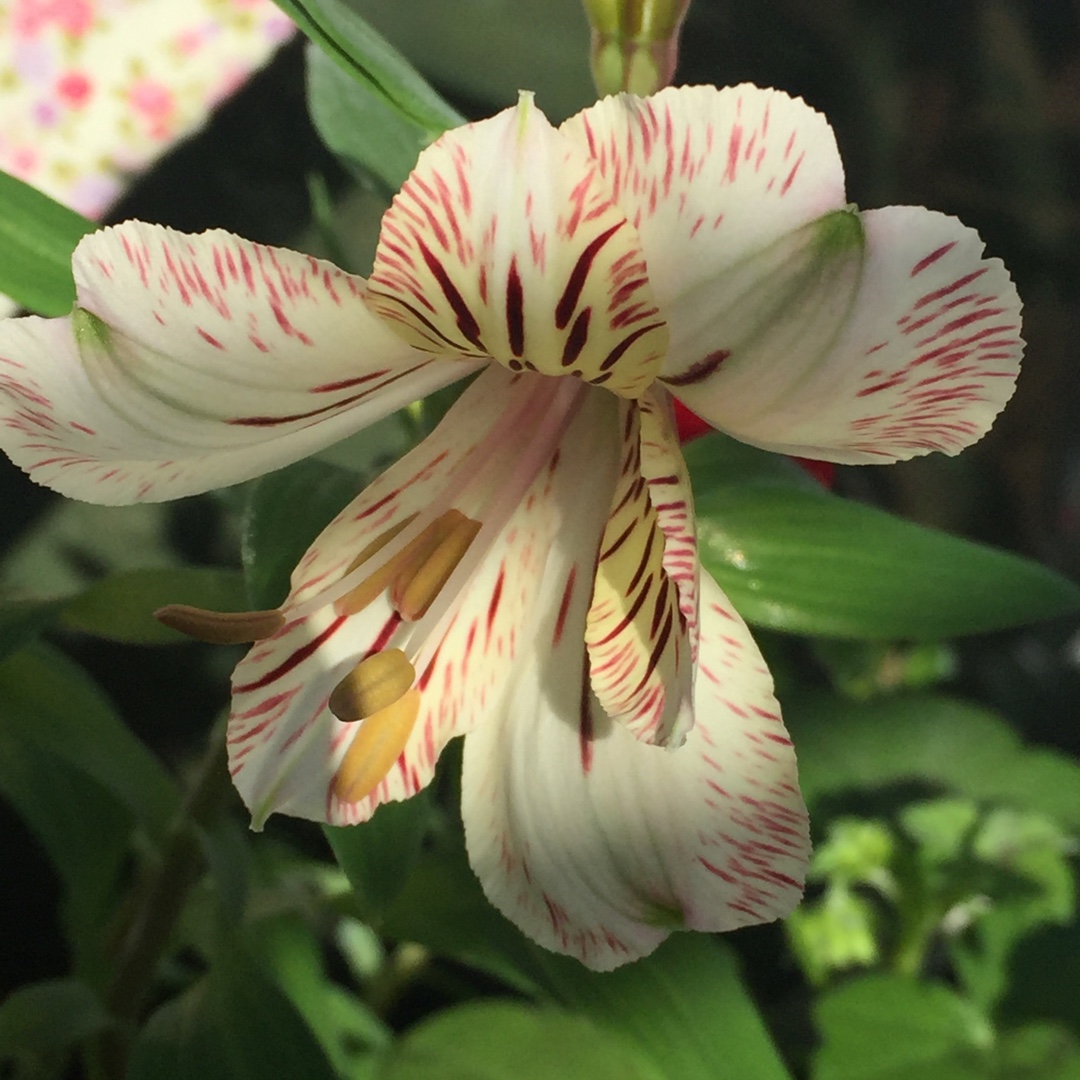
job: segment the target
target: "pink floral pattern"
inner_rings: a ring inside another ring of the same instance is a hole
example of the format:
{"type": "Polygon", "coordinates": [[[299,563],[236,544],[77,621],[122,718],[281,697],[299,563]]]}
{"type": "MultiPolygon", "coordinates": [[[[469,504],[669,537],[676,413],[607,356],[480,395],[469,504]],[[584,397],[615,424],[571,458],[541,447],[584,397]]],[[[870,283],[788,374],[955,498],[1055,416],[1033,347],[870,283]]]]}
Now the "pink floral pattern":
{"type": "Polygon", "coordinates": [[[0,167],[90,217],[99,217],[122,191],[130,175],[148,167],[167,147],[199,127],[215,104],[236,89],[294,31],[291,22],[268,0],[0,0],[0,167]]]}

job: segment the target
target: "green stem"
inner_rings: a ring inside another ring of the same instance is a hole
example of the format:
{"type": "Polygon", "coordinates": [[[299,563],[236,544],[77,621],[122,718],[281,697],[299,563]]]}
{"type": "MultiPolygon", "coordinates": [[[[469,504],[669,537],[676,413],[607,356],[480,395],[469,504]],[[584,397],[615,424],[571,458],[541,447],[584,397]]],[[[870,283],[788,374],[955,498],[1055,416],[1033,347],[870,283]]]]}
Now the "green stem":
{"type": "Polygon", "coordinates": [[[198,833],[217,819],[230,789],[222,727],[214,726],[208,748],[197,767],[181,809],[166,838],[160,861],[135,885],[130,919],[117,946],[113,977],[106,993],[106,1003],[118,1026],[103,1036],[96,1048],[100,1074],[111,1080],[122,1080],[126,1072],[132,1032],[174,930],[186,906],[190,892],[202,877],[206,861],[198,833]]]}

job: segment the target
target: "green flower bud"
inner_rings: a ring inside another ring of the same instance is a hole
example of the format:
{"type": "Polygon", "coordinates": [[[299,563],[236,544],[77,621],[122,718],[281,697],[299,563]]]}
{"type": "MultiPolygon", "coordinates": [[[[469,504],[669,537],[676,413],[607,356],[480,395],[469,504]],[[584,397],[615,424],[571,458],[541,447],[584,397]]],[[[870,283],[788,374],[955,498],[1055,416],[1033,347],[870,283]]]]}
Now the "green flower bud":
{"type": "Polygon", "coordinates": [[[601,95],[625,91],[644,96],[655,92],[670,83],[677,63],[678,35],[690,0],[583,0],[592,28],[591,66],[595,85],[601,95]]]}

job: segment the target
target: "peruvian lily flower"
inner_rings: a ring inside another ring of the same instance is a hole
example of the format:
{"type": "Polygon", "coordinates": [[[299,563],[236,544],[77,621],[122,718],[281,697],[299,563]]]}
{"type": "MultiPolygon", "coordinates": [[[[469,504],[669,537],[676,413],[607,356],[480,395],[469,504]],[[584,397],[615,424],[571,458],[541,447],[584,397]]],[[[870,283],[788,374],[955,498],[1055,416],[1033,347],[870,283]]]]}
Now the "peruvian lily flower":
{"type": "Polygon", "coordinates": [[[1021,353],[1018,298],[1000,261],[983,259],[980,239],[954,219],[916,207],[859,213],[845,203],[842,167],[828,123],[805,104],[774,91],[743,87],[668,89],[649,99],[608,98],[554,129],[528,97],[491,119],[449,132],[426,150],[384,219],[372,275],[365,281],[315,259],[214,232],[195,237],[133,222],[87,237],[74,257],[79,303],[70,319],[9,321],[0,328],[0,441],[31,477],[74,497],[112,503],[173,498],[244,480],[302,457],[451,381],[480,372],[436,430],[341,512],[302,558],[280,611],[221,616],[179,608],[169,618],[206,638],[256,641],[236,671],[228,743],[233,780],[259,825],[273,811],[350,824],[425,787],[448,740],[465,734],[462,804],[469,858],[490,900],[537,941],[603,970],[649,952],[675,927],[720,931],[785,915],[800,898],[809,842],[794,758],[764,662],[743,622],[697,561],[691,493],[674,430],[673,398],[736,438],[780,452],[846,463],[893,461],[938,449],[953,454],[983,435],[1012,392],[1021,353]]]}

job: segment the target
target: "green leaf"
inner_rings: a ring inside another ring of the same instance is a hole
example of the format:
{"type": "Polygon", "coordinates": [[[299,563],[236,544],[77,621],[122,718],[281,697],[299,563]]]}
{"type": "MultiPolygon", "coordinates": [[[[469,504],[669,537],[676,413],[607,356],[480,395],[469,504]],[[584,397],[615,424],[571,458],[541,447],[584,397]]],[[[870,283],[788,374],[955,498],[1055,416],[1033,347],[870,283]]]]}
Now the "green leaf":
{"type": "Polygon", "coordinates": [[[1080,1080],[1080,1048],[1073,1034],[1057,1025],[1040,1023],[1009,1032],[1000,1040],[996,1055],[997,1067],[993,1075],[1004,1080],[1080,1080]]]}
{"type": "Polygon", "coordinates": [[[309,459],[265,476],[251,485],[242,524],[242,555],[250,603],[257,608],[268,608],[279,604],[288,591],[289,576],[306,550],[328,522],[356,495],[362,486],[362,477],[346,469],[309,459]]]}
{"type": "Polygon", "coordinates": [[[578,1014],[637,1043],[659,1075],[674,1080],[714,1080],[718,1077],[752,1077],[756,1080],[787,1080],[787,1073],[742,983],[732,954],[714,940],[701,935],[677,934],[649,957],[610,973],[596,974],[576,960],[551,954],[532,943],[488,903],[466,860],[460,837],[448,837],[438,851],[426,853],[388,913],[382,928],[389,937],[420,942],[432,951],[493,974],[526,994],[541,993],[578,1014]]]}
{"type": "Polygon", "coordinates": [[[34,1075],[60,1069],[68,1052],[83,1041],[103,1031],[111,1025],[111,1018],[95,993],[83,983],[74,979],[65,978],[38,982],[15,990],[0,1005],[0,1060],[17,1060],[22,1068],[21,1075],[34,1075]]]}
{"type": "Polygon", "coordinates": [[[380,930],[393,940],[418,942],[434,953],[486,972],[526,995],[536,993],[535,948],[521,932],[490,905],[468,863],[462,845],[445,845],[424,855],[383,917],[380,930]]]}
{"type": "Polygon", "coordinates": [[[71,266],[72,254],[82,236],[97,229],[97,225],[14,177],[0,171],[0,252],[0,290],[31,310],[43,315],[63,315],[71,310],[75,297],[71,266]]]}
{"type": "Polygon", "coordinates": [[[295,1008],[272,981],[264,977],[258,965],[234,948],[217,956],[208,974],[182,995],[161,1007],[150,1019],[134,1041],[127,1080],[265,1080],[269,1077],[286,1077],[290,1080],[326,1080],[334,1074],[327,1056],[295,1008]]]}
{"type": "Polygon", "coordinates": [[[73,629],[123,643],[142,644],[167,644],[186,640],[185,636],[161,624],[152,616],[155,610],[167,604],[180,603],[221,611],[244,610],[247,600],[243,578],[237,571],[202,567],[177,567],[134,570],[105,578],[71,601],[64,612],[63,622],[73,629]]]}
{"type": "Polygon", "coordinates": [[[991,1046],[992,1032],[976,1012],[945,986],[880,973],[853,980],[819,997],[815,1012],[822,1039],[812,1074],[813,1080],[946,1080],[975,1080],[991,1075],[981,1060],[991,1046]]]}
{"type": "Polygon", "coordinates": [[[1080,587],[1040,565],[1001,551],[909,523],[884,512],[834,496],[818,485],[797,475],[793,464],[714,434],[686,448],[694,485],[701,559],[747,621],[774,629],[829,637],[928,640],[999,629],[1080,609],[1080,587]]]}
{"type": "MultiPolygon", "coordinates": [[[[370,83],[356,80],[327,54],[310,44],[307,50],[307,89],[309,112],[322,141],[333,153],[362,178],[371,175],[377,177],[386,193],[396,193],[412,170],[421,151],[432,139],[434,132],[389,103],[370,83]]],[[[454,113],[455,119],[445,126],[452,126],[465,121],[454,113]]]]}
{"type": "Polygon", "coordinates": [[[642,1058],[631,1043],[581,1018],[550,1009],[507,1002],[477,1002],[446,1010],[409,1031],[379,1063],[378,1080],[505,1080],[508,1076],[520,1080],[650,1080],[658,1075],[642,1058]]]}
{"type": "Polygon", "coordinates": [[[56,621],[67,606],[67,600],[42,600],[21,599],[0,601],[0,660],[20,649],[56,621]]]}
{"type": "Polygon", "coordinates": [[[866,703],[852,703],[828,694],[808,694],[785,701],[785,718],[799,754],[801,790],[811,805],[828,795],[856,788],[874,790],[885,784],[924,781],[988,803],[1000,803],[1042,812],[1066,827],[1080,829],[1080,764],[1052,750],[1024,746],[1007,723],[988,710],[940,695],[924,694],[899,695],[866,703]]]}
{"type": "MultiPolygon", "coordinates": [[[[85,975],[87,962],[96,971],[101,966],[89,958],[101,958],[103,928],[112,912],[119,876],[129,849],[130,816],[114,795],[75,766],[36,743],[11,732],[6,706],[0,716],[0,796],[7,800],[37,838],[64,887],[64,930],[85,975]]],[[[0,682],[0,701],[6,688],[0,682]]]]}
{"type": "MultiPolygon", "coordinates": [[[[0,731],[6,739],[26,745],[63,763],[64,771],[76,771],[112,794],[120,805],[155,839],[163,836],[181,801],[177,786],[159,761],[124,725],[94,682],[79,667],[58,651],[41,647],[9,657],[0,667],[0,731]]],[[[65,807],[78,818],[77,799],[62,786],[46,785],[41,794],[60,810],[65,807]]]]}
{"type": "Polygon", "coordinates": [[[327,978],[324,968],[323,947],[308,922],[295,913],[284,913],[261,919],[246,926],[245,937],[253,955],[261,960],[264,972],[286,996],[305,1021],[340,1075],[351,1075],[355,1068],[357,1058],[390,1041],[391,1031],[360,999],[346,993],[327,978]]]}
{"type": "Polygon", "coordinates": [[[278,4],[296,23],[303,33],[315,43],[350,77],[366,87],[395,112],[428,133],[429,140],[460,121],[458,114],[438,96],[411,65],[342,0],[278,0],[278,4]]]}
{"type": "Polygon", "coordinates": [[[647,958],[605,974],[592,973],[577,961],[535,949],[542,981],[559,1002],[600,1026],[619,1032],[636,1043],[662,1076],[672,1080],[714,1080],[727,1077],[760,1080],[788,1080],[789,1074],[741,980],[734,954],[717,940],[700,935],[678,933],[647,958]]]}
{"type": "Polygon", "coordinates": [[[420,858],[422,844],[436,818],[436,812],[429,793],[426,789],[407,800],[381,805],[369,821],[357,826],[338,827],[324,826],[323,830],[339,864],[346,873],[358,903],[361,916],[368,921],[376,921],[397,896],[420,858]]]}
{"type": "Polygon", "coordinates": [[[1004,995],[998,1011],[1011,1020],[1056,1020],[1067,1026],[1080,1037],[1080,997],[1075,990],[1080,984],[1080,922],[1074,919],[1068,926],[1044,926],[1024,938],[1010,955],[1004,995]]]}

